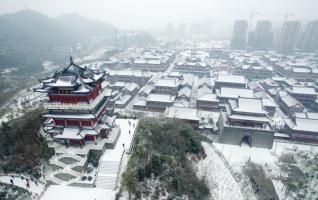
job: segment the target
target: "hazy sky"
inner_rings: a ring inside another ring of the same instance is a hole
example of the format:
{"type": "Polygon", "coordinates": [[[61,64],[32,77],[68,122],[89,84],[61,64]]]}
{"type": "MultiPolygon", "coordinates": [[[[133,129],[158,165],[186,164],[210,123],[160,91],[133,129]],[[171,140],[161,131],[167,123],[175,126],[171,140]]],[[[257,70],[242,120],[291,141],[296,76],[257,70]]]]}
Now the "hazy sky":
{"type": "Polygon", "coordinates": [[[36,10],[53,17],[67,13],[77,13],[92,19],[96,19],[109,22],[119,28],[145,28],[162,26],[168,22],[178,23],[185,22],[199,22],[212,18],[214,25],[227,24],[231,23],[234,19],[239,18],[248,20],[250,16],[249,12],[258,10],[259,14],[254,19],[271,19],[275,21],[283,21],[284,15],[288,12],[295,14],[291,19],[299,19],[303,20],[314,19],[318,19],[317,9],[318,7],[318,0],[0,0],[0,13],[13,12],[24,8],[26,4],[29,9],[36,10]]]}

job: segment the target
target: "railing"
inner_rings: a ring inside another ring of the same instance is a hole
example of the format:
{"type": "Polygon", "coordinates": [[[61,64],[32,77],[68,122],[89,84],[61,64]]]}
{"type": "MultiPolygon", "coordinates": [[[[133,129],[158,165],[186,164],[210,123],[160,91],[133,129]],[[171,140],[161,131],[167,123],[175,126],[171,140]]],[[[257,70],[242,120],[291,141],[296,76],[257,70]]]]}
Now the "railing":
{"type": "Polygon", "coordinates": [[[123,150],[123,151],[120,158],[120,162],[118,167],[117,176],[116,174],[115,188],[113,189],[117,190],[118,186],[118,182],[120,178],[120,174],[122,166],[123,161],[123,157],[125,153],[125,150],[123,150]]]}
{"type": "Polygon", "coordinates": [[[95,108],[97,104],[101,101],[104,96],[106,96],[107,92],[107,89],[105,89],[90,103],[79,103],[75,104],[69,103],[44,103],[43,105],[45,109],[60,109],[77,110],[91,110],[95,108]]]}
{"type": "Polygon", "coordinates": [[[253,126],[255,127],[249,126],[235,125],[227,123],[225,123],[225,126],[232,128],[236,128],[247,129],[259,130],[268,131],[273,131],[273,129],[268,125],[265,126],[267,127],[261,127],[253,126]]]}

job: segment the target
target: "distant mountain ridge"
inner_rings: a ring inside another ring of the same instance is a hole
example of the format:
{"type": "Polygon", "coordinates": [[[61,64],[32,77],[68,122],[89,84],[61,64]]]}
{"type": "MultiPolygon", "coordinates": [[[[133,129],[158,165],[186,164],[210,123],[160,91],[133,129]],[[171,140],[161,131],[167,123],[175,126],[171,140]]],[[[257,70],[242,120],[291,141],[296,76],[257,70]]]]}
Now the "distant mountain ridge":
{"type": "Polygon", "coordinates": [[[61,45],[68,45],[78,41],[84,40],[91,36],[105,36],[114,34],[115,28],[111,25],[107,23],[91,20],[76,14],[69,14],[61,16],[57,18],[51,18],[38,12],[31,10],[24,10],[14,13],[0,15],[0,46],[13,44],[17,43],[19,45],[30,45],[32,46],[45,45],[43,46],[52,45],[56,46],[61,45]]]}
{"type": "MultiPolygon", "coordinates": [[[[73,14],[64,15],[56,18],[51,18],[43,14],[33,10],[23,10],[13,13],[0,15],[0,69],[7,67],[29,68],[28,66],[32,67],[41,65],[40,63],[47,59],[60,59],[58,54],[62,53],[57,49],[62,48],[69,48],[79,42],[87,42],[93,36],[102,36],[108,38],[112,38],[115,33],[115,28],[111,25],[107,23],[87,19],[79,15],[73,14]]],[[[64,55],[67,57],[70,55],[64,55]]]]}
{"type": "Polygon", "coordinates": [[[44,46],[51,45],[66,45],[76,41],[77,38],[72,37],[71,32],[50,18],[42,14],[35,11],[29,10],[23,10],[18,12],[9,14],[1,15],[0,18],[0,37],[0,46],[18,46],[22,46],[26,45],[30,47],[44,46]]]}
{"type": "Polygon", "coordinates": [[[54,18],[56,22],[61,25],[65,28],[78,33],[82,36],[84,37],[95,36],[103,36],[108,35],[112,36],[114,35],[116,30],[112,25],[108,23],[95,20],[91,20],[83,17],[77,14],[67,14],[54,18]]]}

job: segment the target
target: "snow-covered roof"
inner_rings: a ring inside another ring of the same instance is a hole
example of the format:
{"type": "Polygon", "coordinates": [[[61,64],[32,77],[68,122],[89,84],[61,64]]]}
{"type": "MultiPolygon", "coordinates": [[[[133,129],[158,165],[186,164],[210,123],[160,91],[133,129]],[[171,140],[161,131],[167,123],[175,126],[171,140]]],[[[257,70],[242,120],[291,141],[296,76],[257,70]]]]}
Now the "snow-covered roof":
{"type": "Polygon", "coordinates": [[[212,94],[212,89],[207,86],[204,86],[200,88],[197,90],[197,98],[199,98],[204,95],[207,94],[212,94]]]}
{"type": "Polygon", "coordinates": [[[64,128],[62,132],[62,134],[58,134],[53,138],[64,139],[83,139],[83,137],[80,133],[80,129],[78,127],[74,128],[76,127],[72,128],[64,128]]]}
{"type": "Polygon", "coordinates": [[[238,98],[238,99],[235,105],[234,101],[230,101],[231,106],[234,111],[236,112],[253,113],[265,114],[267,113],[263,108],[263,104],[261,99],[249,98],[238,98]]]}
{"type": "Polygon", "coordinates": [[[231,75],[219,74],[215,81],[217,82],[232,83],[246,84],[247,82],[247,81],[244,76],[236,75],[231,75]]]}
{"type": "Polygon", "coordinates": [[[136,59],[134,62],[134,64],[145,64],[146,62],[146,60],[144,59],[136,59]]]}
{"type": "Polygon", "coordinates": [[[198,82],[198,86],[199,88],[203,86],[204,85],[208,85],[206,86],[211,87],[212,86],[212,82],[210,78],[204,77],[203,77],[199,79],[198,82]]]}
{"type": "Polygon", "coordinates": [[[275,87],[279,87],[279,86],[274,80],[270,79],[266,79],[263,81],[266,85],[275,87]]]}
{"type": "Polygon", "coordinates": [[[76,86],[76,81],[75,83],[76,77],[77,76],[73,75],[71,76],[61,76],[57,77],[56,81],[54,81],[56,82],[46,83],[47,86],[56,87],[72,87],[76,86]]]}
{"type": "Polygon", "coordinates": [[[61,70],[56,72],[49,77],[39,80],[42,84],[42,88],[36,88],[33,90],[40,92],[48,92],[56,90],[55,88],[70,88],[77,93],[86,93],[92,90],[97,86],[93,83],[104,81],[109,75],[104,72],[100,72],[97,70],[93,70],[86,67],[82,67],[74,64],[72,58],[70,60],[70,64],[66,67],[61,70]]]}
{"type": "Polygon", "coordinates": [[[197,100],[204,101],[215,102],[219,102],[219,100],[217,98],[216,94],[209,93],[205,93],[207,94],[204,94],[197,99],[197,100]]]}
{"type": "Polygon", "coordinates": [[[303,105],[293,97],[289,95],[284,95],[286,96],[281,97],[281,99],[285,104],[286,105],[289,107],[295,107],[295,106],[299,107],[303,107],[303,105]]]}
{"type": "Polygon", "coordinates": [[[54,114],[49,113],[41,115],[45,118],[54,118],[65,119],[63,118],[68,119],[92,119],[96,118],[96,116],[92,114],[78,114],[80,113],[72,114],[60,114],[62,113],[54,114]]]}
{"type": "Polygon", "coordinates": [[[123,88],[127,85],[125,84],[127,83],[123,82],[116,81],[116,82],[110,85],[108,86],[110,87],[114,87],[123,88]]]}
{"type": "Polygon", "coordinates": [[[159,102],[168,102],[170,103],[174,101],[175,97],[170,95],[162,94],[149,94],[146,100],[148,101],[159,102]]]}
{"type": "Polygon", "coordinates": [[[271,99],[265,98],[262,99],[262,100],[264,107],[277,107],[276,103],[274,103],[271,99]]]}
{"type": "Polygon", "coordinates": [[[249,89],[235,88],[233,88],[221,87],[219,94],[216,95],[220,97],[233,98],[244,97],[249,98],[253,98],[254,96],[253,90],[249,89]]]}
{"type": "Polygon", "coordinates": [[[312,71],[310,69],[302,67],[293,67],[293,72],[300,73],[309,73],[312,71]]]}
{"type": "Polygon", "coordinates": [[[76,88],[78,89],[73,91],[75,93],[86,93],[90,92],[90,89],[87,89],[92,87],[85,86],[84,84],[83,84],[78,87],[80,88],[76,88]]]}
{"type": "Polygon", "coordinates": [[[153,85],[147,85],[143,87],[139,93],[139,94],[143,93],[148,95],[152,90],[153,89],[153,85]]]}
{"type": "Polygon", "coordinates": [[[142,99],[140,99],[136,101],[133,105],[140,106],[146,106],[146,100],[142,99]]]}
{"type": "Polygon", "coordinates": [[[161,64],[161,61],[160,60],[150,60],[146,63],[151,64],[157,65],[161,64]]]}
{"type": "Polygon", "coordinates": [[[124,95],[121,95],[118,100],[116,100],[115,104],[119,105],[123,105],[127,103],[131,98],[132,97],[128,94],[124,95]]]}
{"type": "Polygon", "coordinates": [[[164,87],[178,87],[179,83],[176,79],[159,79],[155,84],[155,86],[164,87]]]}
{"type": "Polygon", "coordinates": [[[186,87],[182,88],[179,90],[177,97],[178,95],[178,97],[183,96],[190,97],[191,95],[191,89],[186,87]]]}
{"type": "Polygon", "coordinates": [[[298,94],[302,94],[313,95],[317,95],[317,94],[314,88],[308,87],[292,87],[292,89],[287,91],[291,92],[289,93],[298,94]]]}
{"type": "Polygon", "coordinates": [[[258,88],[260,88],[257,82],[256,81],[252,81],[247,84],[247,85],[249,89],[256,90],[258,88]]]}
{"type": "Polygon", "coordinates": [[[146,72],[144,72],[140,70],[112,70],[110,71],[109,72],[110,76],[127,76],[142,77],[146,77],[150,76],[150,74],[146,72]]]}
{"type": "Polygon", "coordinates": [[[294,113],[295,117],[298,118],[317,119],[318,121],[318,113],[314,112],[300,112],[302,113],[297,112],[299,113],[294,113]]]}
{"type": "Polygon", "coordinates": [[[269,118],[268,118],[264,116],[251,116],[245,115],[233,114],[235,115],[230,115],[229,118],[232,119],[238,120],[253,121],[264,122],[268,122],[270,121],[269,118]]]}
{"type": "Polygon", "coordinates": [[[198,114],[197,109],[192,108],[176,107],[170,107],[168,112],[167,117],[172,118],[182,119],[187,120],[193,120],[198,121],[201,119],[197,116],[198,114]]]}
{"type": "Polygon", "coordinates": [[[184,74],[186,75],[183,75],[182,85],[188,85],[192,86],[194,79],[193,75],[189,74],[184,74]]]}
{"type": "Polygon", "coordinates": [[[294,130],[300,131],[304,131],[311,132],[318,134],[317,129],[318,131],[318,120],[316,119],[310,119],[296,118],[295,121],[295,126],[291,128],[294,130]]]}
{"type": "Polygon", "coordinates": [[[130,92],[131,92],[137,89],[139,89],[139,86],[135,83],[128,83],[130,84],[126,84],[125,88],[122,90],[126,90],[130,92]]]}
{"type": "Polygon", "coordinates": [[[181,100],[176,100],[173,104],[174,107],[187,107],[185,108],[189,107],[190,103],[190,102],[184,99],[179,99],[181,100]]]}
{"type": "Polygon", "coordinates": [[[179,72],[177,71],[173,71],[169,73],[168,76],[171,77],[177,77],[178,78],[182,76],[183,75],[179,72]]]}

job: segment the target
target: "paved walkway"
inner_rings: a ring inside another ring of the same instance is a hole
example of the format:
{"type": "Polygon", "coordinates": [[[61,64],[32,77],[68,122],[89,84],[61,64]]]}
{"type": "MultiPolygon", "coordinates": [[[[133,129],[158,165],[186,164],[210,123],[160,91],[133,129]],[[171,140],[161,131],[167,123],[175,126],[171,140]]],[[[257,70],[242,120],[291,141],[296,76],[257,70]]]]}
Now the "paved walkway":
{"type": "Polygon", "coordinates": [[[105,153],[102,156],[99,165],[98,169],[98,173],[95,184],[97,188],[106,189],[116,189],[117,179],[118,178],[122,160],[122,156],[124,152],[128,153],[131,151],[131,147],[136,128],[137,128],[139,120],[125,119],[117,119],[115,123],[121,128],[121,133],[119,138],[114,149],[106,149],[105,153]]]}
{"type": "MultiPolygon", "coordinates": [[[[44,184],[38,181],[37,180],[37,185],[32,181],[29,178],[29,183],[30,187],[28,189],[26,186],[26,182],[25,178],[23,181],[20,177],[14,177],[13,180],[13,185],[17,186],[18,187],[22,188],[34,194],[40,195],[44,190],[45,186],[44,184]]],[[[13,177],[5,175],[4,176],[0,176],[0,182],[3,183],[11,185],[10,180],[13,177]]]]}

